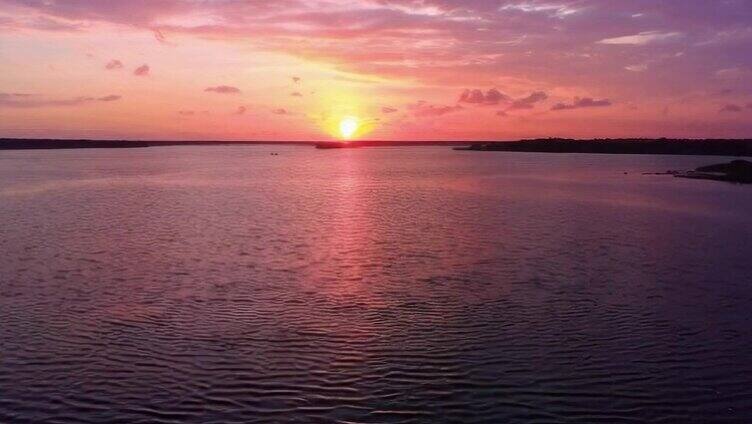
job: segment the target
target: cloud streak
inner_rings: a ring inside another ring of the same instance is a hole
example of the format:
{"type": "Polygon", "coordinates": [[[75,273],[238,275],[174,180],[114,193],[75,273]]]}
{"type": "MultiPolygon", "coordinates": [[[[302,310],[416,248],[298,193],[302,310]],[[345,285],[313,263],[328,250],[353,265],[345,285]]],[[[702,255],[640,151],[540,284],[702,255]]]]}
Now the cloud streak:
{"type": "Polygon", "coordinates": [[[429,104],[425,101],[420,101],[408,105],[407,109],[411,112],[413,116],[419,118],[436,117],[459,111],[463,109],[463,107],[459,105],[451,106],[429,104]]]}
{"type": "Polygon", "coordinates": [[[681,37],[683,33],[676,32],[646,31],[638,34],[624,36],[605,39],[599,41],[600,44],[621,45],[629,45],[640,46],[652,43],[667,41],[681,37]]]}
{"type": "Polygon", "coordinates": [[[582,98],[575,98],[574,102],[570,104],[562,103],[558,103],[554,105],[551,109],[553,111],[560,111],[578,109],[584,108],[607,107],[611,106],[612,102],[607,99],[596,100],[592,98],[588,97],[582,98]]]}
{"type": "Polygon", "coordinates": [[[537,103],[542,102],[549,98],[545,92],[539,91],[537,92],[532,92],[529,96],[513,101],[509,108],[510,110],[529,109],[533,109],[537,103]]]}
{"type": "Polygon", "coordinates": [[[52,99],[38,98],[29,94],[13,93],[0,93],[0,107],[11,108],[34,108],[57,107],[64,107],[79,106],[99,102],[114,102],[122,99],[121,95],[110,95],[99,97],[82,96],[64,99],[52,99]]]}
{"type": "Polygon", "coordinates": [[[209,87],[204,89],[205,92],[211,92],[219,94],[240,94],[241,90],[237,87],[224,85],[217,86],[209,87]]]}

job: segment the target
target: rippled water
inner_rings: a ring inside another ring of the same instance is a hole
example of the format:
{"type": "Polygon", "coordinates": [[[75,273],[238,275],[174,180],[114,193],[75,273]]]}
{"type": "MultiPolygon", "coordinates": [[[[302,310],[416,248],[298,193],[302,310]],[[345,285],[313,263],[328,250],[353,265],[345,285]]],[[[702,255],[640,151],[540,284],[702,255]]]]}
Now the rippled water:
{"type": "Polygon", "coordinates": [[[158,422],[303,422],[382,423],[409,422],[697,422],[752,422],[752,187],[640,174],[712,163],[719,158],[457,152],[444,148],[396,148],[320,151],[308,147],[169,147],[132,150],[0,151],[0,422],[158,422]]]}

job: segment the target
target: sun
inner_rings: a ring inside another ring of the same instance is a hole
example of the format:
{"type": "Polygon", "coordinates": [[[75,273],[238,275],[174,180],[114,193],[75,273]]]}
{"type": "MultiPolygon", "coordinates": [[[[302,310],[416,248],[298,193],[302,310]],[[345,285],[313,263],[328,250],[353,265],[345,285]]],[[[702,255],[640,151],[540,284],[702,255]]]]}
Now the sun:
{"type": "Polygon", "coordinates": [[[343,139],[349,139],[358,131],[360,124],[357,118],[350,116],[344,118],[340,121],[339,126],[340,134],[343,139]]]}

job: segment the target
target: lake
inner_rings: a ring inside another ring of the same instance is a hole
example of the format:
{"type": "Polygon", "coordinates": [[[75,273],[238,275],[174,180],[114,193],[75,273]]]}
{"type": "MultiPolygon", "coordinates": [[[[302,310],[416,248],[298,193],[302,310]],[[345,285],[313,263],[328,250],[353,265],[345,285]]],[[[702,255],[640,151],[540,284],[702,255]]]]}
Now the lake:
{"type": "Polygon", "coordinates": [[[726,158],[702,157],[460,152],[444,147],[416,147],[322,150],[309,147],[221,146],[0,152],[0,422],[106,423],[249,422],[432,423],[436,422],[655,423],[752,423],[752,187],[714,182],[642,174],[722,162],[726,158]]]}

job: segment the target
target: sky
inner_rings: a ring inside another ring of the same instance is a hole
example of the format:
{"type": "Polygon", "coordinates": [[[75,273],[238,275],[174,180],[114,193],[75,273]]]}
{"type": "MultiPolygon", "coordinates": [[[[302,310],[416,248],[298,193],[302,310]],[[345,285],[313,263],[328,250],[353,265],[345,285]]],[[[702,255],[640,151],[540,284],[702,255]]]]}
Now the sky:
{"type": "Polygon", "coordinates": [[[536,137],[642,137],[733,138],[752,137],[752,0],[345,0],[0,0],[0,137],[186,140],[325,140],[343,138],[343,121],[352,139],[407,140],[505,140],[536,137]]]}

